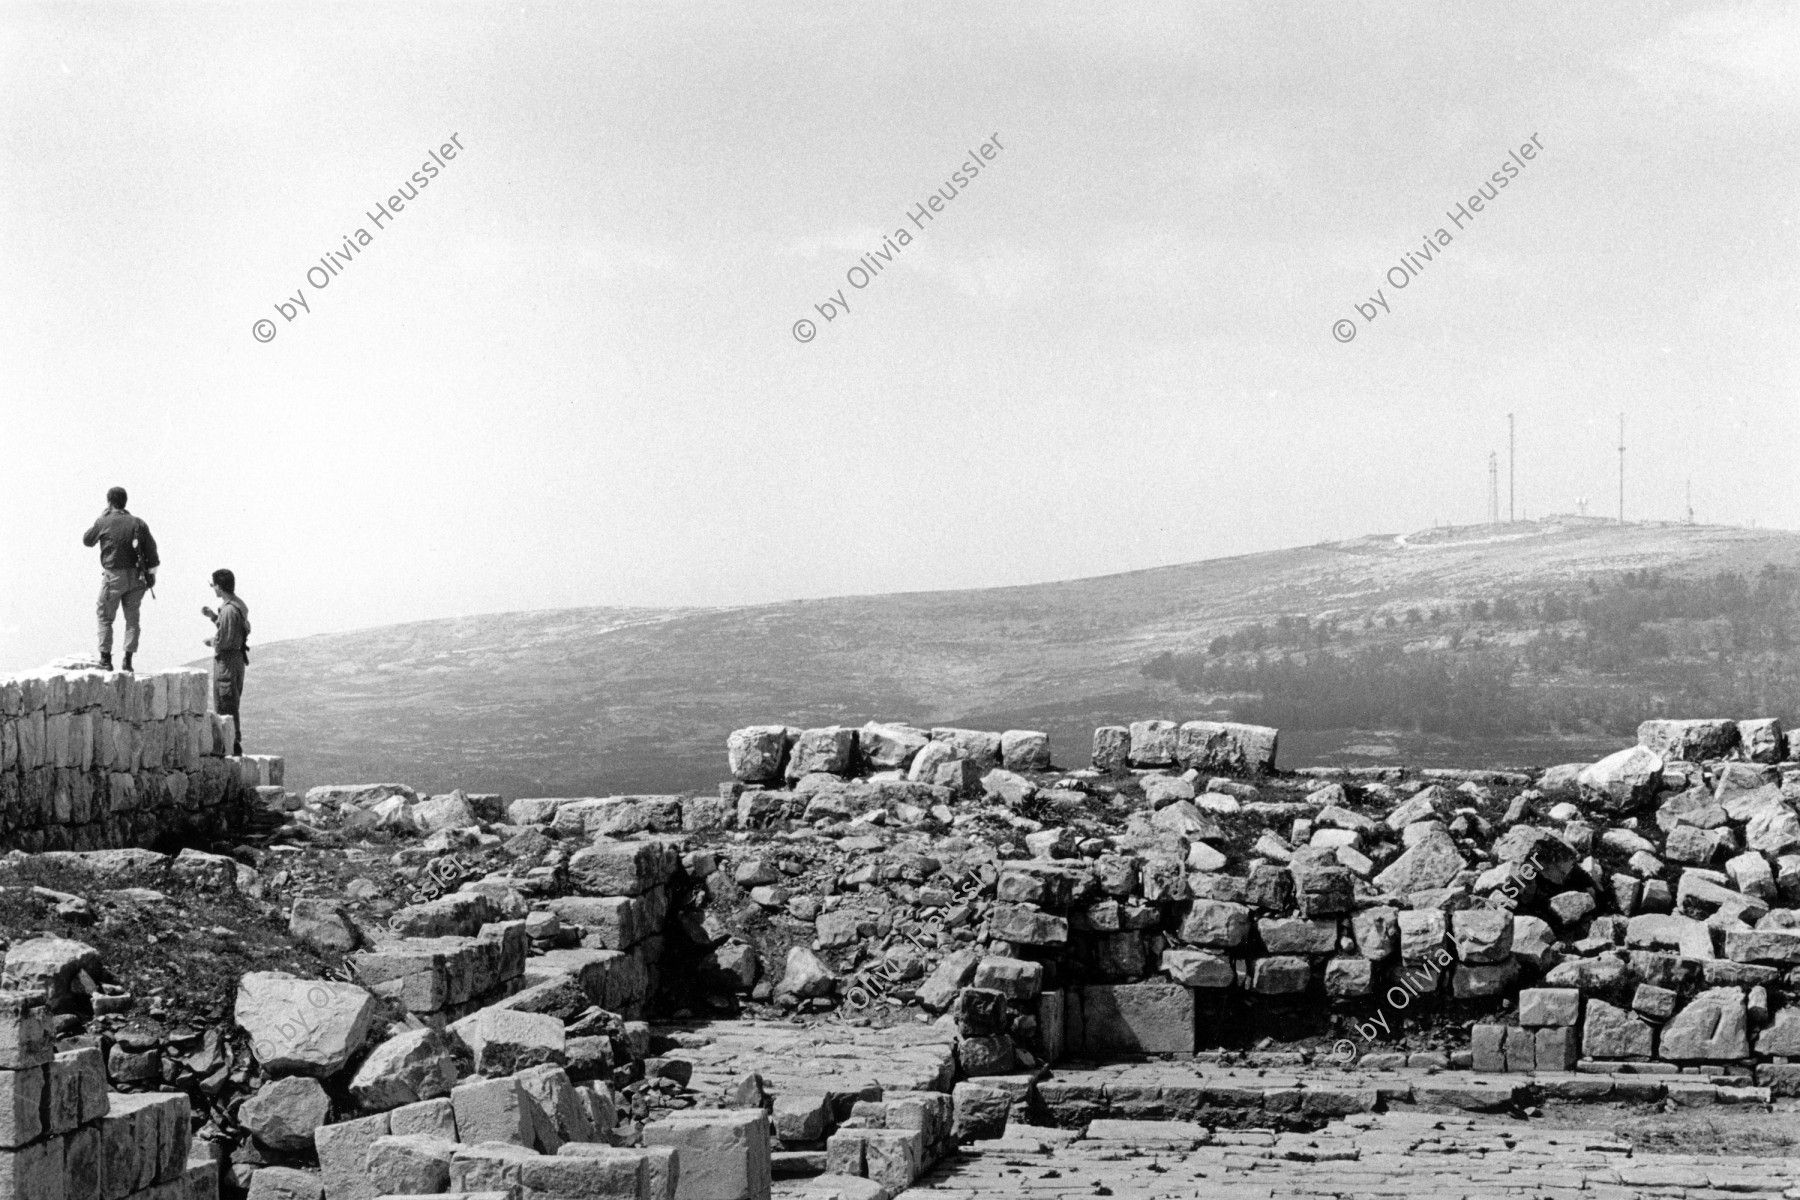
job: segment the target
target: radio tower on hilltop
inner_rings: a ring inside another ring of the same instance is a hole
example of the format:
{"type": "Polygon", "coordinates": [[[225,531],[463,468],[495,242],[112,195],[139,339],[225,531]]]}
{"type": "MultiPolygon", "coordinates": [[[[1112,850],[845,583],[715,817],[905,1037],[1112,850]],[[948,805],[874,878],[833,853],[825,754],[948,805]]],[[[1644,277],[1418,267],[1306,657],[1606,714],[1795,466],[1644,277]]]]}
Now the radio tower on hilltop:
{"type": "Polygon", "coordinates": [[[1514,414],[1508,413],[1509,431],[1508,504],[1508,523],[1511,524],[1515,519],[1516,471],[1516,441],[1514,421],[1514,414]]]}
{"type": "Polygon", "coordinates": [[[1490,526],[1498,524],[1498,490],[1497,467],[1497,452],[1490,452],[1489,473],[1489,491],[1488,522],[1490,526]]]}
{"type": "Polygon", "coordinates": [[[1619,443],[1618,447],[1619,461],[1618,506],[1618,521],[1622,526],[1625,522],[1624,507],[1625,481],[1625,422],[1624,413],[1619,414],[1619,443]]]}

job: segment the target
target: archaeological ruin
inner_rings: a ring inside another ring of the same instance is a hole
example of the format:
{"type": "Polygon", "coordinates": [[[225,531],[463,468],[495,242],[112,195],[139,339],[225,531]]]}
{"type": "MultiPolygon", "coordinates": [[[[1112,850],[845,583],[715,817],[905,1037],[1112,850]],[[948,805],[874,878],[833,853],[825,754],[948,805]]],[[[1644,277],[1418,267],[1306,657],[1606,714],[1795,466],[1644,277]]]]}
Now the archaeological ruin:
{"type": "Polygon", "coordinates": [[[1800,1094],[1800,749],[1775,718],[1651,720],[1609,757],[1539,770],[1280,767],[1274,728],[1154,718],[1100,728],[1077,750],[1031,730],[753,724],[721,736],[723,782],[713,794],[547,797],[417,793],[402,780],[287,789],[281,758],[231,758],[228,721],[207,712],[204,674],[91,671],[0,678],[0,902],[11,906],[0,1010],[4,1127],[0,1200],[371,1200],[454,1194],[518,1200],[879,1200],[955,1196],[1800,1195],[1800,1164],[1780,1154],[1702,1155],[1541,1118],[1611,1105],[1666,1113],[1782,1114],[1800,1094]]]}

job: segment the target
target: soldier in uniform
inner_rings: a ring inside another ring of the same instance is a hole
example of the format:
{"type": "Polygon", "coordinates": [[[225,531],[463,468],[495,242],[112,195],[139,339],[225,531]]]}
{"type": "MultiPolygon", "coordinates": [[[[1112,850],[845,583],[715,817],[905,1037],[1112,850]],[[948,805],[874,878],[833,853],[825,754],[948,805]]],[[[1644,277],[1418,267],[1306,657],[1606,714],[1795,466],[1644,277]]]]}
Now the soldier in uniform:
{"type": "Polygon", "coordinates": [[[212,674],[215,713],[233,717],[235,733],[232,755],[242,755],[242,747],[240,706],[247,664],[247,640],[250,630],[247,605],[235,594],[235,575],[229,568],[212,572],[211,580],[214,593],[222,601],[219,611],[204,606],[202,612],[218,626],[215,636],[205,641],[214,651],[212,674]]]}
{"type": "Polygon", "coordinates": [[[127,492],[119,486],[107,491],[108,507],[83,536],[84,547],[100,546],[103,577],[97,608],[99,657],[102,669],[112,670],[113,621],[122,605],[125,617],[125,636],[122,667],[125,672],[133,671],[133,657],[140,640],[140,607],[144,592],[155,585],[155,570],[160,564],[156,543],[146,523],[126,510],[127,492]]]}

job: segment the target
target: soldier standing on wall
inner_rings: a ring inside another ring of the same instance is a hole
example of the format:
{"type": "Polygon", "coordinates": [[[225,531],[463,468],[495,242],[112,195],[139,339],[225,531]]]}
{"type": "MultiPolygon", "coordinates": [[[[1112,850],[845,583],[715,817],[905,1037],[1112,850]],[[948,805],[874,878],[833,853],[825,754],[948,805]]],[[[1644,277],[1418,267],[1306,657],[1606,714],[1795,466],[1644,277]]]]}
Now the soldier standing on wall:
{"type": "Polygon", "coordinates": [[[234,721],[234,756],[242,754],[240,706],[247,665],[247,640],[250,630],[247,606],[235,593],[235,575],[229,568],[212,572],[211,580],[214,593],[222,602],[218,613],[206,606],[201,611],[218,626],[215,636],[205,641],[214,651],[212,674],[215,713],[232,717],[234,721]]]}
{"type": "Polygon", "coordinates": [[[112,670],[113,621],[122,604],[125,616],[125,636],[122,667],[125,672],[133,671],[133,656],[138,647],[140,636],[139,612],[144,591],[155,586],[155,570],[160,564],[156,543],[146,523],[126,511],[127,492],[119,486],[107,491],[108,507],[83,536],[84,547],[100,546],[103,577],[97,608],[99,657],[102,669],[112,670]]]}

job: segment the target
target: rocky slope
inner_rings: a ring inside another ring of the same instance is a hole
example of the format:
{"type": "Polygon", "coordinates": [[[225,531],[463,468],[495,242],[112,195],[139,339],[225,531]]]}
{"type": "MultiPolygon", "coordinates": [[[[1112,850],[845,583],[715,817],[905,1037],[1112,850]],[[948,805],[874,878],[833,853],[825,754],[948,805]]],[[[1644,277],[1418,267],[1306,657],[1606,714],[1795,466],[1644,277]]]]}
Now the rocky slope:
{"type": "MultiPolygon", "coordinates": [[[[1732,528],[1610,524],[1566,518],[1507,527],[1389,535],[1082,580],[987,590],[855,597],[703,610],[584,609],[471,617],[300,639],[256,648],[245,716],[253,745],[285,753],[294,784],[399,776],[424,788],[572,795],[709,785],[719,774],[721,736],[753,713],[803,726],[874,715],[923,723],[1045,729],[1059,745],[1082,745],[1095,725],[1154,712],[1196,716],[1196,699],[1140,670],[1158,652],[1203,648],[1209,639],[1278,613],[1384,615],[1484,598],[1580,587],[1589,576],[1645,568],[1700,574],[1800,563],[1800,534],[1732,528]]],[[[1598,751],[1598,742],[1567,747],[1507,743],[1503,750],[1464,737],[1428,747],[1448,761],[1549,763],[1598,751]]],[[[1304,765],[1311,745],[1289,736],[1289,765],[1304,765]]]]}

